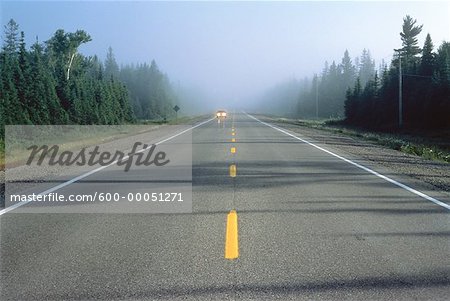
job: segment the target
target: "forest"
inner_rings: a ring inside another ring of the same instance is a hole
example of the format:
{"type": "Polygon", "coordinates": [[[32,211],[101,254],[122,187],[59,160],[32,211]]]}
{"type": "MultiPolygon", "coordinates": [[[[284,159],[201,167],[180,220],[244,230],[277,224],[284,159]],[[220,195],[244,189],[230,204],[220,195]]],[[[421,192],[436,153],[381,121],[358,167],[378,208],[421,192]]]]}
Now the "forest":
{"type": "Polygon", "coordinates": [[[109,47],[104,63],[96,56],[85,56],[77,51],[80,46],[91,41],[90,35],[85,31],[67,32],[61,29],[57,30],[51,38],[43,43],[37,40],[29,49],[25,42],[25,33],[19,30],[19,26],[12,18],[4,27],[4,40],[0,55],[0,124],[1,128],[0,139],[4,137],[4,125],[17,124],[99,124],[103,125],[133,123],[140,119],[162,120],[172,118],[174,114],[172,109],[177,97],[167,76],[160,70],[155,62],[132,65],[119,66],[115,59],[113,50],[109,47]]]}
{"type": "Polygon", "coordinates": [[[393,58],[389,65],[383,60],[378,66],[372,57],[370,50],[364,49],[361,55],[352,61],[349,52],[345,51],[340,62],[325,63],[323,70],[311,79],[307,78],[278,85],[266,94],[261,101],[264,112],[281,114],[292,118],[337,119],[346,124],[371,129],[390,131],[402,129],[450,129],[450,43],[445,41],[436,48],[433,43],[431,36],[427,34],[423,47],[418,46],[418,36],[422,30],[422,25],[418,25],[416,20],[407,15],[403,20],[400,36],[402,48],[393,50],[393,58]],[[401,117],[403,123],[399,123],[399,96],[402,100],[401,117]],[[273,107],[278,108],[274,112],[273,107]]]}

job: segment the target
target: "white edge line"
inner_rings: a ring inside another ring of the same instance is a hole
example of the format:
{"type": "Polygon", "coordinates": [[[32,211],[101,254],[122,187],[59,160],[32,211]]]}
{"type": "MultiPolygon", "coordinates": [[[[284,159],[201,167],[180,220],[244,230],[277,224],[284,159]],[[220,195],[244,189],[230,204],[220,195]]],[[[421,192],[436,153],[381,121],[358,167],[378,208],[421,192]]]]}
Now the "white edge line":
{"type": "MultiPolygon", "coordinates": [[[[99,167],[69,180],[40,193],[36,194],[36,196],[41,195],[45,195],[51,193],[71,184],[91,175],[106,168],[116,164],[119,160],[117,160],[107,165],[99,167]]],[[[153,144],[159,145],[170,140],[179,136],[191,130],[209,122],[215,119],[214,117],[189,128],[178,133],[174,135],[153,144]]],[[[23,201],[10,206],[7,208],[0,210],[0,216],[9,212],[23,205],[27,204],[33,200],[29,199],[23,203],[23,201]]],[[[136,153],[140,153],[149,150],[150,146],[137,151],[136,153]]],[[[124,156],[121,160],[125,160],[129,158],[129,156],[124,156]]],[[[5,203],[6,205],[6,198],[5,203]]]]}
{"type": "Polygon", "coordinates": [[[391,183],[404,189],[414,194],[434,203],[447,209],[450,210],[450,205],[447,204],[413,188],[377,172],[371,169],[341,156],[319,146],[308,141],[298,137],[295,135],[290,133],[283,129],[268,123],[262,121],[255,117],[248,114],[248,113],[244,112],[247,116],[265,125],[283,133],[289,136],[305,143],[337,158],[355,166],[372,174],[391,183]]]}

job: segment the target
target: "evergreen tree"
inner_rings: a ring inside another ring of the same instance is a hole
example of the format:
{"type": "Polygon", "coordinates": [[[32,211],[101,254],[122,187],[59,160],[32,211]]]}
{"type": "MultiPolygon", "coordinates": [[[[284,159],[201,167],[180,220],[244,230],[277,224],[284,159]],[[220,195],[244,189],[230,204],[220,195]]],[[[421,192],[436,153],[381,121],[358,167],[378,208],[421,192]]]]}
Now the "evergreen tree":
{"type": "Polygon", "coordinates": [[[420,67],[420,71],[421,75],[426,76],[430,76],[433,74],[434,68],[434,64],[435,64],[434,60],[433,47],[434,47],[431,39],[430,34],[427,34],[423,49],[422,50],[422,54],[420,67]]]}
{"type": "Polygon", "coordinates": [[[20,100],[19,95],[17,80],[20,74],[20,70],[16,60],[12,59],[10,56],[5,53],[2,53],[0,66],[1,66],[2,93],[2,105],[4,109],[4,118],[3,120],[4,124],[28,124],[30,123],[27,111],[23,104],[20,100]]]}
{"type": "Polygon", "coordinates": [[[368,81],[372,79],[375,73],[375,63],[373,59],[371,57],[370,51],[365,49],[364,49],[361,56],[360,60],[359,73],[358,75],[360,79],[361,86],[365,86],[368,81]]]}
{"type": "Polygon", "coordinates": [[[346,122],[350,124],[358,124],[359,122],[358,117],[359,119],[359,102],[361,94],[361,85],[359,77],[356,80],[353,90],[350,89],[352,88],[348,88],[346,92],[345,110],[346,118],[346,122]]]}
{"type": "Polygon", "coordinates": [[[3,48],[2,48],[6,55],[12,56],[16,56],[19,45],[18,46],[19,38],[19,25],[12,19],[10,19],[8,23],[4,26],[4,43],[3,48]]]}
{"type": "Polygon", "coordinates": [[[417,62],[417,56],[421,51],[420,47],[418,47],[418,41],[417,36],[421,33],[423,25],[415,25],[417,21],[410,16],[408,14],[403,20],[402,31],[400,34],[402,42],[402,54],[404,58],[404,64],[405,70],[408,70],[409,72],[413,71],[417,62]]]}
{"type": "Polygon", "coordinates": [[[20,34],[19,46],[18,61],[18,67],[16,71],[15,77],[19,100],[22,105],[26,110],[25,114],[27,115],[29,120],[35,120],[39,119],[35,115],[35,110],[31,107],[30,100],[31,94],[32,92],[30,88],[31,82],[30,74],[31,72],[29,60],[29,55],[26,49],[24,34],[23,30],[20,34]]]}
{"type": "Polygon", "coordinates": [[[348,50],[345,50],[344,55],[341,62],[342,76],[342,86],[345,90],[353,85],[355,80],[356,74],[355,66],[352,63],[348,50]]]}
{"type": "Polygon", "coordinates": [[[115,59],[112,48],[110,47],[109,46],[108,50],[104,66],[105,66],[105,77],[109,79],[112,77],[114,78],[118,78],[119,72],[119,67],[115,59]]]}

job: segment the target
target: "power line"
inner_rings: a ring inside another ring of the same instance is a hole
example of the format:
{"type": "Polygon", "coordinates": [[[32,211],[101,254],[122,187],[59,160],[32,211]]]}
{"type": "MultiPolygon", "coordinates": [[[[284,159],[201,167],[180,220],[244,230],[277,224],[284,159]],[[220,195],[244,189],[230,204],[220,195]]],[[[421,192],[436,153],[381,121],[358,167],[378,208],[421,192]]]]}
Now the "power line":
{"type": "Polygon", "coordinates": [[[415,77],[422,78],[426,78],[431,79],[434,77],[430,76],[426,76],[411,74],[403,74],[403,76],[415,77]]]}

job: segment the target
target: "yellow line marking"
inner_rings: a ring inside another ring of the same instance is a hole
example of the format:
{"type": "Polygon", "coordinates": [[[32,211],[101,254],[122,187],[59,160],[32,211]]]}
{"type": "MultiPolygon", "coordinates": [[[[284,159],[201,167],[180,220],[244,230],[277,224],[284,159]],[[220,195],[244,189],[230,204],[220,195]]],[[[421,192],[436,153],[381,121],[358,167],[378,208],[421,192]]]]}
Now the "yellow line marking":
{"type": "Polygon", "coordinates": [[[231,142],[236,142],[236,140],[237,139],[233,138],[232,137],[231,142]]]}
{"type": "Polygon", "coordinates": [[[231,147],[230,152],[231,150],[231,153],[235,154],[236,152],[236,147],[231,147]]]}
{"type": "Polygon", "coordinates": [[[235,132],[230,133],[233,135],[231,136],[235,136],[235,132]]]}
{"type": "Polygon", "coordinates": [[[234,130],[236,129],[232,128],[232,132],[236,131],[234,130]]]}
{"type": "Polygon", "coordinates": [[[239,258],[238,235],[238,221],[237,214],[236,210],[232,210],[228,213],[227,218],[226,232],[225,253],[225,258],[230,260],[239,258]]]}
{"type": "Polygon", "coordinates": [[[230,165],[229,169],[230,177],[236,177],[237,169],[235,164],[231,164],[233,165],[230,165]]]}

